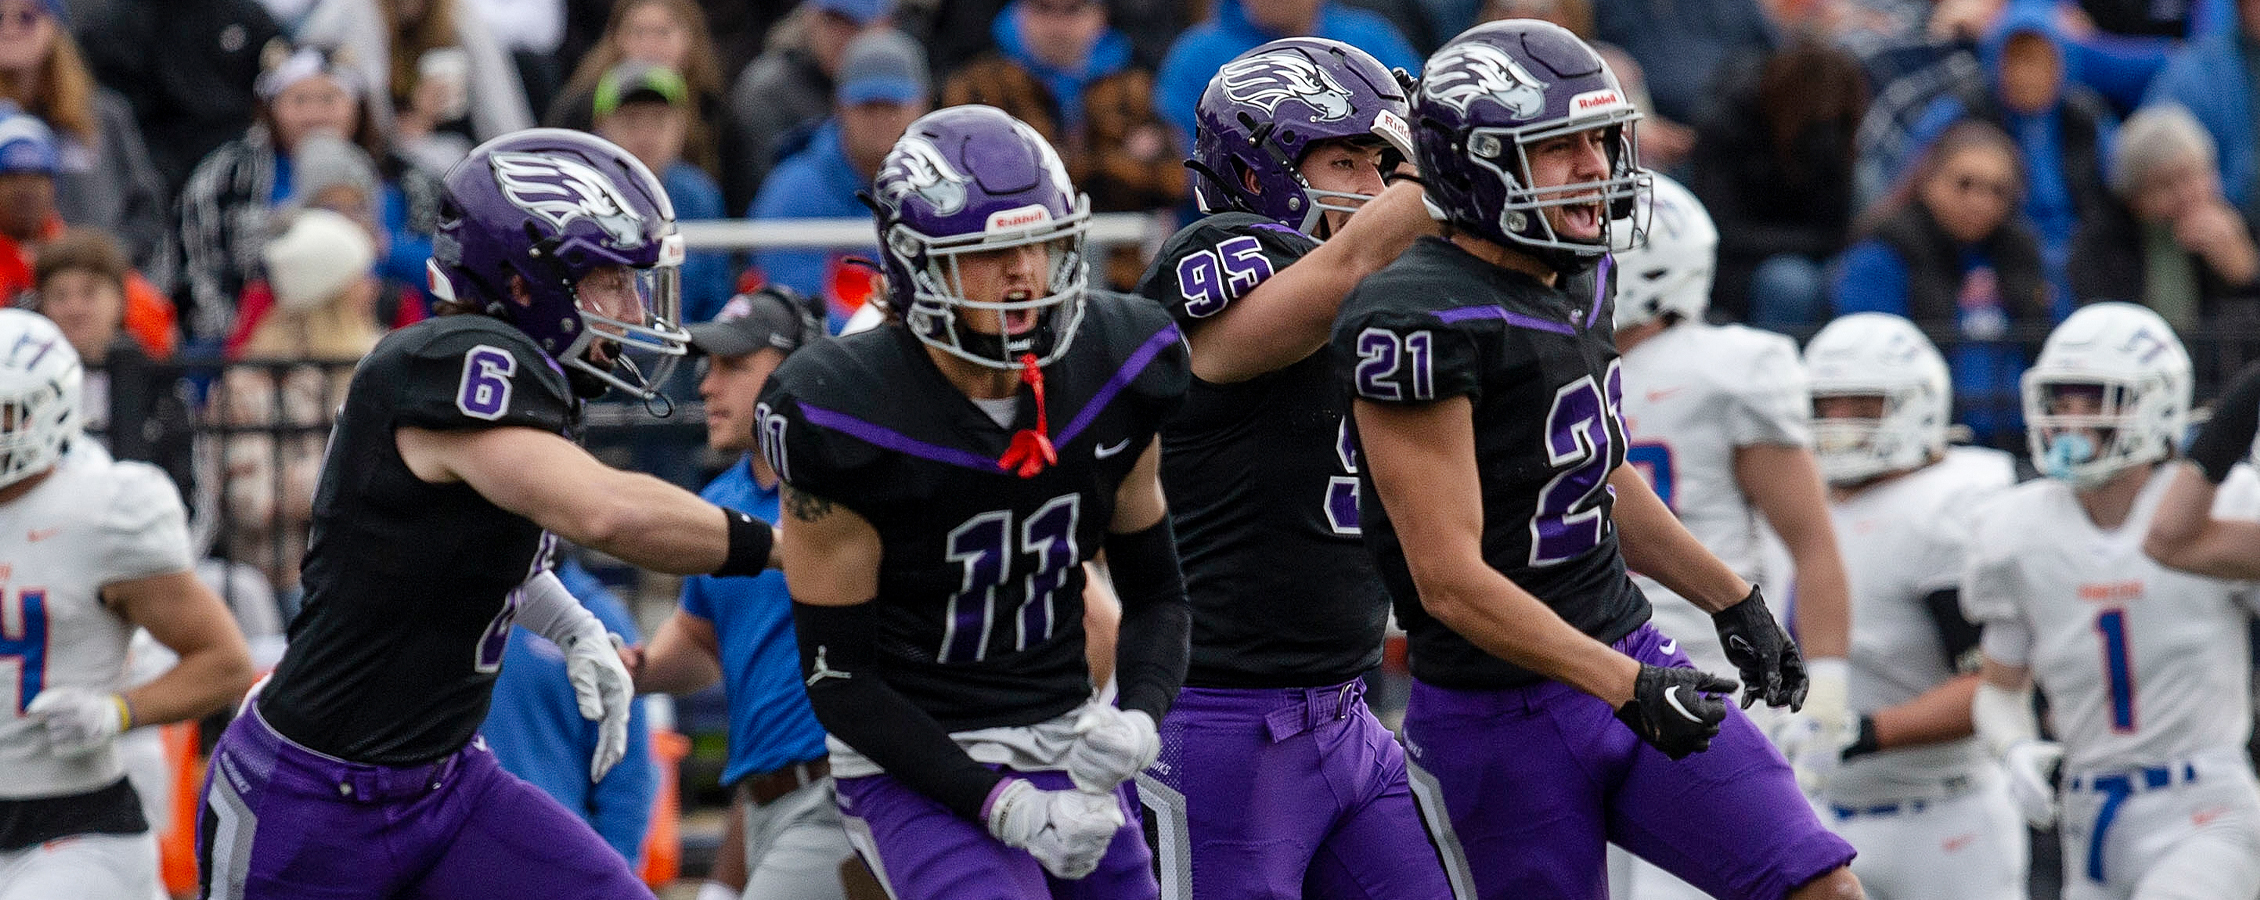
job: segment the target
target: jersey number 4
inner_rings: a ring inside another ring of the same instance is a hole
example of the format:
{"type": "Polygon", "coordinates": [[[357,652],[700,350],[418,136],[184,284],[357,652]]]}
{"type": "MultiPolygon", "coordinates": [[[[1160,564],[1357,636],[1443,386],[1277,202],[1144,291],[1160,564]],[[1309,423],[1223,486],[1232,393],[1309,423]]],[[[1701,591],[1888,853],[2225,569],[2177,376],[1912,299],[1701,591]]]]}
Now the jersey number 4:
{"type": "Polygon", "coordinates": [[[44,678],[44,659],[49,639],[43,589],[25,589],[12,594],[0,589],[0,672],[13,660],[17,668],[17,710],[18,714],[42,690],[44,678]]]}
{"type": "Polygon", "coordinates": [[[976,514],[952,530],[947,536],[946,559],[961,564],[961,588],[950,598],[945,612],[944,637],[936,659],[942,663],[968,663],[986,659],[992,634],[1003,618],[1014,629],[1014,652],[1047,641],[1057,624],[1056,595],[1068,580],[1069,570],[1081,561],[1077,541],[1080,495],[1068,494],[1053,498],[1016,525],[1011,509],[976,514]],[[1032,557],[1021,591],[1005,590],[1020,557],[1032,557]],[[1016,594],[1021,599],[1017,610],[999,610],[1000,601],[1016,594]]]}

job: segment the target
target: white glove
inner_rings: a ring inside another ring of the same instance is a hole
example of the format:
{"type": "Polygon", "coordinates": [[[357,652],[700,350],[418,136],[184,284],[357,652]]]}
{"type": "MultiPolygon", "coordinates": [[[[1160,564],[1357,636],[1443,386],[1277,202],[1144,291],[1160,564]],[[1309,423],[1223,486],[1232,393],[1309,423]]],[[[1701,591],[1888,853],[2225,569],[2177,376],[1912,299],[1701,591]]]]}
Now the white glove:
{"type": "Polygon", "coordinates": [[[2008,747],[2001,760],[2007,773],[2010,796],[2022,815],[2034,828],[2045,829],[2054,824],[2058,816],[2058,804],[2051,779],[2065,754],[2061,743],[2038,740],[2022,740],[2008,747]]]}
{"type": "Polygon", "coordinates": [[[1153,762],[1160,750],[1156,725],[1148,714],[1139,710],[1123,711],[1109,705],[1093,704],[1078,717],[1074,729],[1077,738],[1064,757],[1064,765],[1079,790],[1095,794],[1111,794],[1115,787],[1133,777],[1153,762]]]}
{"type": "Polygon", "coordinates": [[[70,687],[44,689],[25,707],[25,714],[38,720],[44,728],[49,746],[57,755],[80,755],[100,750],[128,728],[129,709],[119,694],[70,687]]]}
{"type": "Polygon", "coordinates": [[[1081,879],[1096,870],[1125,821],[1117,795],[1040,789],[1024,779],[1009,779],[990,803],[986,816],[989,832],[1007,846],[1026,850],[1046,870],[1058,878],[1081,879]]]}
{"type": "Polygon", "coordinates": [[[627,748],[629,719],[632,701],[631,677],[620,657],[621,637],[606,632],[606,640],[597,640],[591,635],[572,637],[565,649],[567,674],[575,692],[580,714],[586,719],[600,723],[598,743],[592,756],[590,775],[592,781],[600,781],[610,769],[624,757],[627,748]]]}

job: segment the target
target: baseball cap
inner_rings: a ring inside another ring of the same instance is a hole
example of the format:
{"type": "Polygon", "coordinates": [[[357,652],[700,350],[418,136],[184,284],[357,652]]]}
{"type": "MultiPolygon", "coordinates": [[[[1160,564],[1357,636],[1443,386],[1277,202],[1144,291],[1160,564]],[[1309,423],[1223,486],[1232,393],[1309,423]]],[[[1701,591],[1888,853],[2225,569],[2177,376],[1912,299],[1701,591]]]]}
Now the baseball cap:
{"type": "Polygon", "coordinates": [[[54,175],[60,168],[59,151],[54,133],[43,121],[32,115],[18,112],[0,113],[0,174],[32,173],[54,175]]]}
{"type": "Polygon", "coordinates": [[[624,104],[638,100],[655,99],[673,106],[683,106],[689,98],[689,88],[683,76],[672,68],[633,61],[618,64],[606,71],[597,84],[593,100],[594,114],[600,116],[608,115],[624,104]]]}
{"type": "Polygon", "coordinates": [[[712,321],[688,326],[692,347],[697,351],[717,356],[732,357],[744,356],[764,348],[773,348],[788,354],[823,334],[822,325],[801,295],[788,288],[772,285],[753,292],[732,297],[712,321]]]}
{"type": "Polygon", "coordinates": [[[891,5],[890,0],[807,0],[811,5],[818,9],[839,14],[861,25],[866,24],[887,14],[891,5]]]}
{"type": "Polygon", "coordinates": [[[843,54],[836,96],[838,103],[850,105],[879,101],[908,103],[927,99],[929,92],[927,61],[923,48],[903,32],[889,27],[866,32],[849,43],[843,54]]]}

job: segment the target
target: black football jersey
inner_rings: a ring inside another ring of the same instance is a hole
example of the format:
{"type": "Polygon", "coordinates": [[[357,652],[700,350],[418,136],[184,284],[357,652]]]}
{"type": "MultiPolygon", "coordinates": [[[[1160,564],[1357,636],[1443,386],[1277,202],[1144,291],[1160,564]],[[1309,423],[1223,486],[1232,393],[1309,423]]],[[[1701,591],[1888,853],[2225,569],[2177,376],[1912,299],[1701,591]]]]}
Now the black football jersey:
{"type": "MultiPolygon", "coordinates": [[[[1346,301],[1334,331],[1334,345],[1352,360],[1351,386],[1357,397],[1373,402],[1419,404],[1465,395],[1471,400],[1483,525],[1482,545],[1485,561],[1585,633],[1607,643],[1623,637],[1648,619],[1650,606],[1626,573],[1611,515],[1614,498],[1606,479],[1624,459],[1626,442],[1621,421],[1621,387],[1606,290],[1607,274],[1566,280],[1575,294],[1482,261],[1443,238],[1424,237],[1395,262],[1362,282],[1346,301]]],[[[1429,616],[1420,602],[1396,533],[1367,472],[1362,480],[1362,525],[1409,639],[1413,674],[1427,683],[1468,690],[1512,687],[1543,680],[1534,673],[1489,655],[1429,616]]]]}
{"type": "Polygon", "coordinates": [[[1002,427],[942,376],[919,341],[903,327],[884,327],[812,345],[793,355],[768,379],[758,410],[764,454],[791,489],[840,504],[869,521],[884,543],[876,596],[881,678],[950,731],[1030,724],[1062,714],[1090,697],[1082,620],[1083,563],[1102,548],[1120,484],[1183,393],[1188,364],[1179,331],[1159,309],[1132,298],[1094,292],[1068,351],[1044,369],[1047,412],[1058,461],[1028,479],[998,465],[1014,433],[1037,422],[1032,392],[1022,387],[1015,422],[1002,427]]]}
{"type": "MultiPolygon", "coordinates": [[[[1295,364],[1245,381],[1219,385],[1193,377],[1182,410],[1164,425],[1162,469],[1194,617],[1187,685],[1215,687],[1297,687],[1340,683],[1378,666],[1388,613],[1387,596],[1359,534],[1356,459],[1347,433],[1347,369],[1339,352],[1328,345],[1295,364]]],[[[1316,247],[1317,241],[1274,221],[1246,213],[1224,213],[1203,219],[1171,237],[1140,284],[1140,293],[1164,306],[1189,331],[1316,247]]]]}
{"type": "Polygon", "coordinates": [[[398,454],[394,433],[398,427],[450,430],[519,426],[564,434],[578,412],[563,372],[516,328],[482,315],[460,315],[429,320],[387,335],[357,367],[332,435],[314,503],[312,533],[303,568],[304,608],[290,626],[288,649],[258,701],[259,711],[278,732],[310,749],[348,760],[387,765],[417,764],[455,752],[471,741],[484,719],[516,611],[515,588],[546,565],[553,540],[531,521],[493,505],[465,483],[431,484],[416,478],[398,454]]]}

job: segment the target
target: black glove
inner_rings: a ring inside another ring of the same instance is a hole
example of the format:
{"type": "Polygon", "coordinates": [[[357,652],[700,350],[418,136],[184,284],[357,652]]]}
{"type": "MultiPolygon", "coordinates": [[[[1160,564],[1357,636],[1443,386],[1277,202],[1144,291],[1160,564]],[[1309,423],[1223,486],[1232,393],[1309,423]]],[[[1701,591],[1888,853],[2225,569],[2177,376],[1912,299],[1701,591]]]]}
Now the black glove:
{"type": "Polygon", "coordinates": [[[1800,651],[1766,606],[1759,588],[1753,585],[1749,596],[1734,605],[1712,616],[1729,661],[1738,668],[1744,687],[1741,706],[1746,709],[1761,698],[1771,707],[1789,706],[1793,710],[1800,709],[1809,685],[1800,651]]]}
{"type": "Polygon", "coordinates": [[[1863,715],[1858,718],[1857,732],[1853,740],[1840,751],[1840,760],[1846,762],[1881,751],[1873,716],[1863,715]]]}
{"type": "Polygon", "coordinates": [[[1616,710],[1616,717],[1646,742],[1676,761],[1708,748],[1728,710],[1719,695],[1731,694],[1738,686],[1734,681],[1690,668],[1665,667],[1643,664],[1635,684],[1634,697],[1616,710]]]}
{"type": "Polygon", "coordinates": [[[2188,458],[2200,466],[2209,481],[2217,485],[2224,481],[2232,467],[2250,454],[2256,434],[2260,429],[2260,362],[2256,362],[2243,369],[2214,405],[2212,417],[2189,446],[2188,458]]]}

